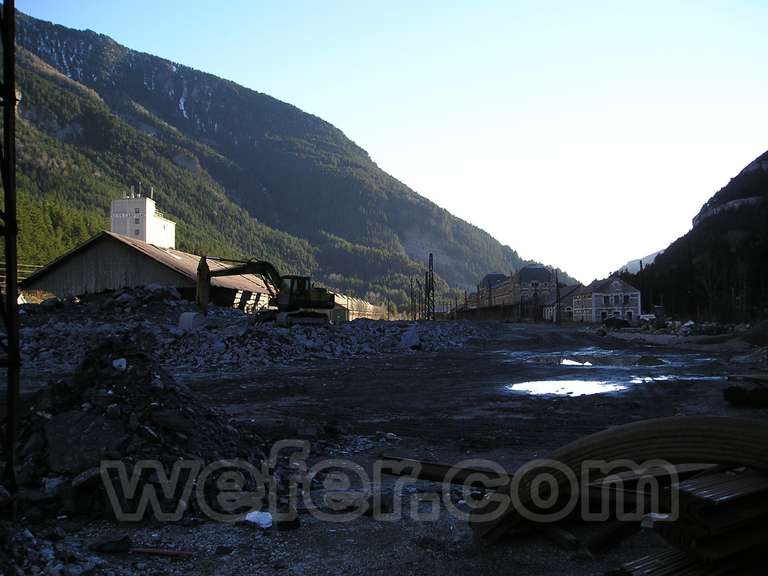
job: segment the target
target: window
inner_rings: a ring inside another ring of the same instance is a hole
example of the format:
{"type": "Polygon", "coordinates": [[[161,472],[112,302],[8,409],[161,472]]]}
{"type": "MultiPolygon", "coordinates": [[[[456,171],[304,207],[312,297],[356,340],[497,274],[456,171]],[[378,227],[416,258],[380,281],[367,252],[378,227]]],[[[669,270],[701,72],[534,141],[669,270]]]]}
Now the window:
{"type": "Polygon", "coordinates": [[[624,295],[623,299],[624,303],[624,305],[629,305],[630,303],[630,296],[628,295],[624,295]]]}
{"type": "Polygon", "coordinates": [[[140,230],[139,229],[135,229],[134,231],[134,235],[138,236],[140,234],[140,230]]]}
{"type": "Polygon", "coordinates": [[[135,208],[135,212],[136,214],[140,214],[140,208],[136,207],[138,208],[135,208]]]}
{"type": "Polygon", "coordinates": [[[140,218],[134,218],[134,224],[138,225],[140,222],[140,218]]]}
{"type": "Polygon", "coordinates": [[[613,314],[614,317],[619,318],[621,317],[621,311],[617,310],[615,310],[613,314]]]}
{"type": "Polygon", "coordinates": [[[605,305],[609,305],[610,303],[610,296],[603,296],[603,304],[605,305]]]}

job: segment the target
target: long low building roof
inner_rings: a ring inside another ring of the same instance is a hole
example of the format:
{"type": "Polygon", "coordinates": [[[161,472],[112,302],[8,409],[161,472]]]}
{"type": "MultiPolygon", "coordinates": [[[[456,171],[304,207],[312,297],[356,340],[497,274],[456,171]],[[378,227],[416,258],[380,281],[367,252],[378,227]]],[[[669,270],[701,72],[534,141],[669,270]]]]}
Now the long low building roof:
{"type": "MultiPolygon", "coordinates": [[[[101,241],[117,241],[129,247],[185,277],[192,283],[196,282],[197,274],[197,269],[201,256],[170,248],[161,248],[134,238],[107,231],[103,231],[51,262],[21,282],[19,287],[24,288],[32,285],[45,276],[53,272],[62,264],[76,257],[89,246],[101,241]]],[[[258,275],[248,274],[243,275],[216,277],[211,278],[211,285],[223,288],[266,294],[270,292],[262,278],[258,275]]],[[[212,258],[207,264],[212,271],[229,266],[212,258]]]]}

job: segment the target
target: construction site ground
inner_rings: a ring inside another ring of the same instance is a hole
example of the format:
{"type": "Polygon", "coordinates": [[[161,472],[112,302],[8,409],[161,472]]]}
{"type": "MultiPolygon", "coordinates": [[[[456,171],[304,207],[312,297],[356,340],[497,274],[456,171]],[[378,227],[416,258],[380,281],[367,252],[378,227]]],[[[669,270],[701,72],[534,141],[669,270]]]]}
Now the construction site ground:
{"type": "MultiPolygon", "coordinates": [[[[455,350],[324,360],[298,366],[262,368],[247,375],[200,370],[178,371],[174,376],[212,404],[226,410],[238,420],[255,422],[263,437],[271,440],[301,438],[315,445],[310,463],[329,457],[349,459],[369,470],[382,454],[453,463],[470,458],[492,459],[509,471],[574,439],[609,427],[643,419],[677,415],[723,415],[768,418],[768,409],[735,409],[723,401],[726,374],[764,369],[749,345],[740,340],[651,343],[623,333],[620,338],[573,325],[487,323],[482,332],[485,336],[455,350]],[[515,383],[567,381],[577,388],[581,380],[615,387],[613,392],[581,395],[531,394],[510,389],[515,383]]],[[[601,555],[591,556],[583,550],[565,550],[541,535],[520,536],[487,547],[473,543],[470,527],[443,508],[436,520],[418,521],[406,515],[394,523],[365,517],[346,523],[329,523],[303,512],[299,528],[285,532],[203,520],[199,522],[126,524],[76,521],[69,525],[66,541],[85,543],[103,534],[129,534],[136,545],[167,547],[194,551],[194,557],[181,560],[124,555],[105,555],[105,574],[112,568],[143,574],[408,574],[598,574],[666,546],[651,530],[643,530],[601,555]]],[[[418,481],[403,492],[408,503],[440,492],[442,485],[418,481]]],[[[573,525],[573,533],[583,541],[602,528],[598,525],[573,525]]],[[[391,493],[395,479],[385,476],[382,491],[391,493]]]]}

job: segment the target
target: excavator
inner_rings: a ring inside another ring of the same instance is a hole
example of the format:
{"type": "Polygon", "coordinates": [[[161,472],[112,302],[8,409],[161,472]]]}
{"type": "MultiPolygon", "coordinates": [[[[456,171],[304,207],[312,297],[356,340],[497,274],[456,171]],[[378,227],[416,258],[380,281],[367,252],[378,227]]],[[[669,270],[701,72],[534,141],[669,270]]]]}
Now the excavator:
{"type": "Polygon", "coordinates": [[[258,260],[233,260],[203,256],[198,263],[196,300],[203,313],[206,313],[210,297],[211,278],[215,277],[251,274],[257,275],[264,279],[266,287],[270,293],[269,306],[277,311],[276,321],[280,324],[329,322],[329,314],[317,311],[334,309],[335,303],[335,294],[323,288],[313,286],[310,276],[287,275],[282,277],[271,263],[258,260]],[[227,267],[211,270],[208,264],[208,259],[229,264],[227,267]]]}

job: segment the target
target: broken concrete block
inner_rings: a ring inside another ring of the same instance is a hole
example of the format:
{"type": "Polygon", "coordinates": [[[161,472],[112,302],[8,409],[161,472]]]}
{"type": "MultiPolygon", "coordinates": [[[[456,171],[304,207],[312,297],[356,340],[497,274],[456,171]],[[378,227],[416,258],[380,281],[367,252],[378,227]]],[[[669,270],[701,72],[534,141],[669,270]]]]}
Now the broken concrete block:
{"type": "Polygon", "coordinates": [[[417,326],[414,324],[407,329],[403,334],[401,338],[400,343],[401,347],[405,349],[415,350],[421,348],[421,340],[418,333],[417,326]]]}
{"type": "Polygon", "coordinates": [[[180,315],[178,325],[179,329],[186,331],[194,331],[199,329],[205,325],[205,317],[201,314],[197,312],[184,312],[180,315]]]}

